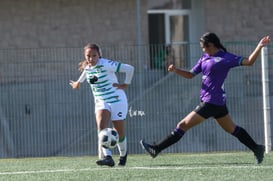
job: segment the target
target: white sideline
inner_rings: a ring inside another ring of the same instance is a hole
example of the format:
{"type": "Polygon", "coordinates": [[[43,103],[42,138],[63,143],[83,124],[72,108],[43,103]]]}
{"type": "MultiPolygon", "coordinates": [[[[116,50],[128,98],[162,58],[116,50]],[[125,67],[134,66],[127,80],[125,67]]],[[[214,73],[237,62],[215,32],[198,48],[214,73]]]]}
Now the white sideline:
{"type": "MultiPolygon", "coordinates": [[[[106,167],[90,168],[74,169],[67,169],[47,170],[25,171],[5,172],[0,172],[0,175],[11,175],[30,174],[49,173],[66,172],[70,172],[89,171],[98,171],[107,169],[111,169],[138,170],[191,170],[210,169],[214,169],[218,167],[214,166],[198,166],[194,167],[186,166],[170,166],[166,167],[162,166],[154,166],[148,167],[143,166],[145,167],[116,167],[112,168],[106,167]]],[[[235,169],[233,168],[240,169],[273,169],[273,164],[272,166],[266,165],[268,166],[256,165],[251,166],[253,165],[237,166],[232,165],[228,166],[221,166],[221,169],[235,169]]]]}

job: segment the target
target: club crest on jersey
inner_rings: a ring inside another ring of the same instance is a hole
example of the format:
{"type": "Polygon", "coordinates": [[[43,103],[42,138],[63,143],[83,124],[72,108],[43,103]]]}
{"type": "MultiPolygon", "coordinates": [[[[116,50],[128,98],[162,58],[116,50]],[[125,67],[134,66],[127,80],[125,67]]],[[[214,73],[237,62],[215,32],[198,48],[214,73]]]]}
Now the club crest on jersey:
{"type": "Polygon", "coordinates": [[[216,63],[221,61],[222,58],[220,57],[214,57],[214,60],[216,63]]]}

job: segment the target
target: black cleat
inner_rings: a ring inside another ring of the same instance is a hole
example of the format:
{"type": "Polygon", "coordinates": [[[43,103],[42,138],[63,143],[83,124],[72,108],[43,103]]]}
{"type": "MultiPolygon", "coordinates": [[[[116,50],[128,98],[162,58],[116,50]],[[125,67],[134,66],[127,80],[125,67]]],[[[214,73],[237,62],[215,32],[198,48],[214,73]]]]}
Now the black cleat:
{"type": "Polygon", "coordinates": [[[106,157],[100,160],[98,160],[97,159],[96,164],[102,166],[107,166],[112,167],[116,164],[115,163],[111,156],[106,156],[106,157]]]}
{"type": "Polygon", "coordinates": [[[125,166],[127,161],[127,152],[125,156],[120,156],[118,164],[118,166],[125,166]]]}
{"type": "Polygon", "coordinates": [[[161,152],[159,151],[153,146],[149,144],[144,142],[144,140],[140,140],[140,145],[141,143],[142,148],[148,152],[152,158],[154,158],[161,152]]]}
{"type": "Polygon", "coordinates": [[[258,164],[262,163],[264,157],[265,147],[264,145],[258,145],[254,153],[256,159],[256,163],[258,164]]]}

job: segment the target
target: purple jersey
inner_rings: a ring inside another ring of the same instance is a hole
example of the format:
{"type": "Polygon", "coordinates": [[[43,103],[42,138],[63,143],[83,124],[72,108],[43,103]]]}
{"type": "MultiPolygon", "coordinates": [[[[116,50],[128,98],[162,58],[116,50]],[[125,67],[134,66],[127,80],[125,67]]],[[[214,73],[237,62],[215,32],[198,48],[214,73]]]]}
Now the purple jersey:
{"type": "Polygon", "coordinates": [[[201,101],[217,105],[225,105],[226,103],[226,97],[224,89],[224,81],[227,76],[229,70],[234,67],[239,66],[240,66],[243,59],[243,57],[234,55],[230,53],[222,51],[220,51],[215,54],[216,55],[210,56],[206,53],[199,59],[197,63],[191,70],[192,73],[196,75],[202,72],[203,76],[202,77],[202,86],[200,91],[200,95],[201,101]]]}

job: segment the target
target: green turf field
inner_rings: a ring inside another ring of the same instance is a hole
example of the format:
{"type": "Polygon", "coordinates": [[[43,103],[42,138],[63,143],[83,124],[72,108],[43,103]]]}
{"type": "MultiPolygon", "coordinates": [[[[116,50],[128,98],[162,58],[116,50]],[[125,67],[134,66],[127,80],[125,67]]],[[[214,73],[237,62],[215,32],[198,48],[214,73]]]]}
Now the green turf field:
{"type": "MultiPolygon", "coordinates": [[[[266,154],[264,162],[256,166],[253,154],[250,152],[236,152],[234,153],[211,153],[201,154],[197,153],[193,154],[160,154],[157,158],[153,159],[146,154],[136,155],[129,155],[128,158],[127,166],[122,168],[118,167],[109,168],[107,167],[100,167],[95,164],[96,157],[92,156],[74,157],[58,157],[36,158],[12,159],[0,159],[0,180],[24,180],[22,181],[60,180],[107,181],[114,181],[118,180],[123,181],[129,180],[132,181],[136,180],[141,181],[151,180],[155,181],[166,180],[170,181],[177,180],[177,181],[190,180],[196,181],[203,180],[212,181],[235,180],[250,181],[254,180],[265,181],[273,181],[273,153],[266,154]]],[[[115,162],[119,157],[114,156],[115,162]]]]}

